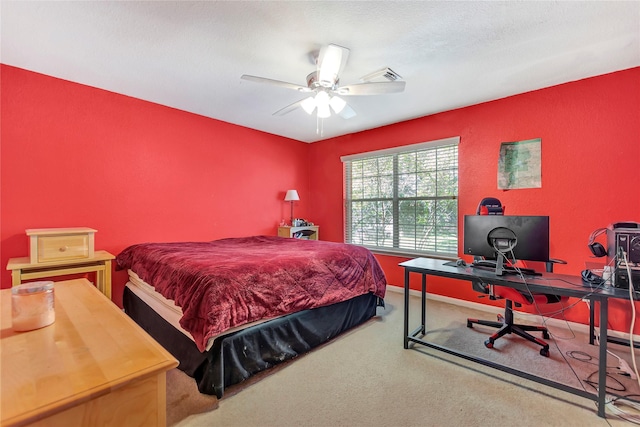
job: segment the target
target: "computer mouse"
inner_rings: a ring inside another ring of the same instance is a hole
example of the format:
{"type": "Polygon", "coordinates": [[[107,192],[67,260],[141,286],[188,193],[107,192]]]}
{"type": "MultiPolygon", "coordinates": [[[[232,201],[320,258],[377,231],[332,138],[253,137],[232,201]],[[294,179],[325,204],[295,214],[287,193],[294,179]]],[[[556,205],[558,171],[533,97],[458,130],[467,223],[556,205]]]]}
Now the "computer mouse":
{"type": "Polygon", "coordinates": [[[456,266],[465,266],[467,265],[465,261],[462,259],[458,259],[456,262],[456,266]]]}

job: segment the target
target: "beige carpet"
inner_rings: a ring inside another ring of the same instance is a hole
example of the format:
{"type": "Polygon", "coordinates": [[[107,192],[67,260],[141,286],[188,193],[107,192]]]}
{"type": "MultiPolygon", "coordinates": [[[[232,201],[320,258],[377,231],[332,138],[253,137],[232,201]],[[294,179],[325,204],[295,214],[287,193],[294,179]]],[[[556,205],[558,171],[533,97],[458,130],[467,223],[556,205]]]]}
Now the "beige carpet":
{"type": "MultiPolygon", "coordinates": [[[[401,293],[387,292],[385,309],[379,309],[379,316],[310,353],[259,375],[244,383],[228,388],[221,400],[198,393],[194,380],[177,370],[169,371],[167,385],[167,416],[169,426],[487,426],[491,425],[546,426],[620,426],[631,424],[611,415],[606,419],[598,417],[594,402],[437,351],[418,345],[408,350],[403,349],[403,297],[401,293]]],[[[466,327],[466,317],[495,318],[492,314],[430,300],[428,306],[429,340],[500,362],[574,386],[594,390],[583,381],[596,371],[597,347],[588,345],[586,335],[559,327],[551,327],[551,356],[546,358],[539,355],[537,346],[513,335],[499,340],[494,349],[486,349],[483,344],[492,329],[476,326],[472,330],[466,327]]],[[[623,386],[629,394],[640,394],[637,382],[618,374],[612,368],[608,386],[618,389],[623,386]]],[[[412,318],[410,329],[418,326],[420,299],[411,296],[412,318]]],[[[629,359],[629,347],[609,345],[617,354],[629,359]]],[[[610,357],[608,366],[618,366],[617,359],[610,357]]]]}

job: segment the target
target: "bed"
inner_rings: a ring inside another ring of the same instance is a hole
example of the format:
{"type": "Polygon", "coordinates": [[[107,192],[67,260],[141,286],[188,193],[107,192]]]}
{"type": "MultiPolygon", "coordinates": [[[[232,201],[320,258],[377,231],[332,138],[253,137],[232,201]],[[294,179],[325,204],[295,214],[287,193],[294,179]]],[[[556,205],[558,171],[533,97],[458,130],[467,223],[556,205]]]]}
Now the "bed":
{"type": "Polygon", "coordinates": [[[200,392],[221,398],[226,387],[239,383],[260,372],[305,353],[329,341],[345,331],[361,324],[375,316],[379,306],[383,306],[386,284],[384,273],[372,253],[365,248],[349,244],[268,236],[252,236],[201,242],[145,243],[129,246],[116,256],[116,270],[128,270],[129,278],[124,290],[123,301],[125,312],[180,361],[179,368],[196,380],[200,392]]]}

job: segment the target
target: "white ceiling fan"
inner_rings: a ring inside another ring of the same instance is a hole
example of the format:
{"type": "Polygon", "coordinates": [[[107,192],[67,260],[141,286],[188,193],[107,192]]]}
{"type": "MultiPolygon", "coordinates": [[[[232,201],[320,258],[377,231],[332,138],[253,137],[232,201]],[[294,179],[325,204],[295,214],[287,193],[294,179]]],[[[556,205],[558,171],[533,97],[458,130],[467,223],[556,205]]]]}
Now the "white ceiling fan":
{"type": "Polygon", "coordinates": [[[300,108],[311,115],[316,110],[318,119],[323,119],[331,116],[331,111],[345,119],[353,118],[357,113],[340,97],[345,96],[378,95],[402,92],[405,87],[405,83],[398,74],[387,68],[375,72],[361,78],[362,83],[340,86],[340,75],[346,64],[350,50],[332,43],[318,51],[312,52],[311,57],[316,65],[316,70],[309,74],[306,79],[306,86],[250,75],[241,75],[242,79],[259,83],[266,83],[311,94],[304,99],[295,102],[277,111],[273,115],[281,116],[300,108]],[[387,81],[377,82],[371,81],[380,77],[387,81]]]}

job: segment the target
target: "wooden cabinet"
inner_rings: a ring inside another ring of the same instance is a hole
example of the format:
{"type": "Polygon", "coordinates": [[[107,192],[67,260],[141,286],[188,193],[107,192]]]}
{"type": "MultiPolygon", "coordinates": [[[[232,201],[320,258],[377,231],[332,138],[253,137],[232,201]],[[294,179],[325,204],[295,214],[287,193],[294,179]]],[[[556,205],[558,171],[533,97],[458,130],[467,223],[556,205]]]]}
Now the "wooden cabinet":
{"type": "Polygon", "coordinates": [[[96,230],[84,227],[77,227],[73,228],[58,228],[36,229],[27,229],[26,233],[29,238],[30,250],[30,264],[36,264],[69,260],[74,260],[89,259],[94,257],[94,243],[96,230]]]}
{"type": "Polygon", "coordinates": [[[85,279],[55,282],[55,322],[43,328],[27,332],[14,332],[11,328],[11,288],[0,291],[1,312],[0,361],[1,376],[0,389],[1,397],[0,426],[30,425],[42,426],[166,426],[166,371],[177,366],[178,362],[163,348],[85,279]]]}
{"type": "Polygon", "coordinates": [[[278,236],[282,237],[299,238],[313,240],[318,240],[319,230],[319,226],[301,226],[297,227],[285,226],[280,226],[278,229],[278,236]]]}

